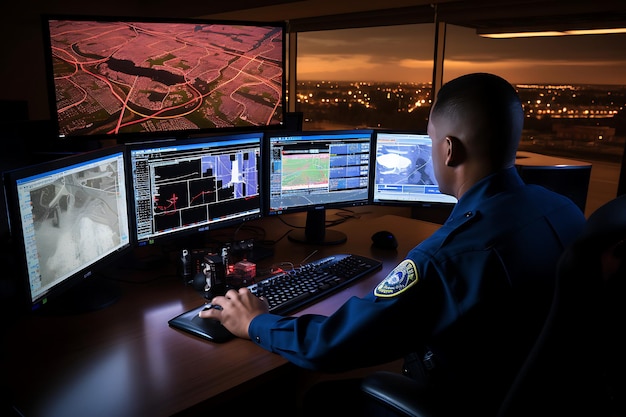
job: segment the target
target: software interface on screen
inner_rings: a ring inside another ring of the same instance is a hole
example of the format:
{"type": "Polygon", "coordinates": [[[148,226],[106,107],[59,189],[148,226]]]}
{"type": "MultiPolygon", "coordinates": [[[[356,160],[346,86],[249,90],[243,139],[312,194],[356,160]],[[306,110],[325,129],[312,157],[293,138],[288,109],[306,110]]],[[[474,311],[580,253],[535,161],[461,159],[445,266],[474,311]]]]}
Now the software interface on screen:
{"type": "Polygon", "coordinates": [[[176,21],[116,20],[109,18],[50,17],[45,21],[47,53],[51,94],[56,99],[52,105],[58,124],[59,137],[97,135],[151,133],[197,130],[281,125],[284,115],[284,25],[277,23],[227,22],[180,19],[176,21]]]}
{"type": "Polygon", "coordinates": [[[269,136],[269,189],[269,214],[279,214],[283,212],[310,209],[317,207],[336,207],[367,203],[368,198],[370,154],[372,131],[365,130],[348,132],[311,132],[269,136]]]}
{"type": "Polygon", "coordinates": [[[200,139],[142,148],[133,147],[129,150],[135,203],[134,212],[137,240],[140,245],[151,243],[157,238],[172,237],[180,232],[193,230],[202,231],[260,217],[261,211],[259,173],[262,133],[256,133],[200,139]]]}
{"type": "Polygon", "coordinates": [[[41,299],[54,287],[100,260],[130,244],[130,232],[128,220],[123,151],[114,154],[16,180],[17,195],[32,303],[41,299]]]}
{"type": "Polygon", "coordinates": [[[377,132],[373,192],[373,203],[382,204],[386,203],[409,204],[432,203],[457,203],[455,197],[441,193],[437,184],[432,163],[432,143],[430,137],[426,134],[398,132],[377,132]]]}

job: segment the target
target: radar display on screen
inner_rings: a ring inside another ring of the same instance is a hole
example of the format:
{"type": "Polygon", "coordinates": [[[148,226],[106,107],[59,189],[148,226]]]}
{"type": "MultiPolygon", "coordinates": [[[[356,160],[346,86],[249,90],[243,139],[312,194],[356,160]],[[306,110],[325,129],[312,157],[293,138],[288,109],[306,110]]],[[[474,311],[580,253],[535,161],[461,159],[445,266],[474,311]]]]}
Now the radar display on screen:
{"type": "Polygon", "coordinates": [[[386,132],[378,131],[376,135],[376,150],[374,174],[373,199],[373,204],[418,204],[441,203],[457,203],[455,197],[441,193],[436,181],[432,159],[432,141],[428,135],[408,132],[386,132]]]}

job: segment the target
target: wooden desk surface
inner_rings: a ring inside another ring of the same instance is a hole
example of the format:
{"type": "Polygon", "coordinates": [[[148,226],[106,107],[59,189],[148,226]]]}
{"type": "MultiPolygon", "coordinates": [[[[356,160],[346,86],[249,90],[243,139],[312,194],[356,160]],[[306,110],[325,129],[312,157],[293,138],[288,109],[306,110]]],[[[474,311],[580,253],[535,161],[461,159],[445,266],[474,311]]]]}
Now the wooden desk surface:
{"type": "MultiPolygon", "coordinates": [[[[262,350],[249,341],[237,339],[218,345],[168,327],[167,320],[202,303],[203,299],[177,276],[166,271],[152,271],[145,282],[122,283],[122,296],[114,305],[98,311],[70,316],[51,316],[33,315],[20,318],[4,332],[5,344],[1,360],[3,384],[14,404],[27,416],[87,416],[91,417],[168,416],[190,409],[217,404],[259,384],[278,378],[292,366],[279,356],[262,350]]],[[[393,215],[371,213],[368,206],[354,209],[362,218],[350,220],[334,228],[346,232],[349,240],[344,244],[325,247],[291,243],[285,238],[277,243],[274,257],[260,263],[292,262],[297,264],[317,250],[310,260],[334,253],[357,253],[384,261],[383,269],[352,286],[297,313],[330,313],[349,297],[367,293],[402,259],[406,252],[437,229],[439,225],[393,215]],[[386,251],[370,247],[372,233],[384,229],[397,235],[399,243],[398,251],[386,251]]],[[[269,239],[277,239],[290,229],[277,218],[266,218],[255,223],[265,229],[269,239]]],[[[291,224],[304,224],[303,214],[283,216],[291,224]]]]}

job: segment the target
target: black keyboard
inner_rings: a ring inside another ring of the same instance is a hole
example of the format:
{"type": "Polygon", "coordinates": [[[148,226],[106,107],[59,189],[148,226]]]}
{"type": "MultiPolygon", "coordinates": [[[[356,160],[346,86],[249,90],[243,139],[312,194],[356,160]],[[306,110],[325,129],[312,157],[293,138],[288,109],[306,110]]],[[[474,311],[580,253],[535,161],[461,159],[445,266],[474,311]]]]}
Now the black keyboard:
{"type": "Polygon", "coordinates": [[[254,295],[265,297],[269,304],[270,312],[278,314],[290,313],[353,282],[378,269],[382,266],[382,262],[362,256],[351,254],[341,254],[330,256],[311,262],[289,271],[272,276],[248,287],[254,295]]]}
{"type": "MultiPolygon", "coordinates": [[[[290,271],[274,275],[248,287],[252,293],[258,296],[264,296],[269,302],[270,312],[278,314],[287,314],[295,311],[352,283],[381,268],[382,262],[355,254],[338,254],[307,263],[290,271]]],[[[197,314],[206,306],[202,305],[169,320],[169,325],[205,339],[217,342],[223,342],[230,339],[234,336],[217,321],[209,319],[200,319],[197,314]]]]}

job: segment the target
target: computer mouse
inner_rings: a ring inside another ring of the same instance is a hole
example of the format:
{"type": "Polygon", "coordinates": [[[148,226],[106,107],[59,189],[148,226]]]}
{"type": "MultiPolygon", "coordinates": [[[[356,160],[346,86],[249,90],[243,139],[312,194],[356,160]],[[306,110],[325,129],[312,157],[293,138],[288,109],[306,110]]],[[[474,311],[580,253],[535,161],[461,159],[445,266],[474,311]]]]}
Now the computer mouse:
{"type": "Polygon", "coordinates": [[[205,339],[220,343],[231,339],[235,336],[223,326],[218,320],[207,318],[202,318],[197,315],[191,319],[191,329],[193,333],[205,339]]]}
{"type": "Polygon", "coordinates": [[[372,246],[377,247],[375,248],[394,250],[397,248],[398,244],[397,240],[393,233],[385,230],[377,232],[373,234],[371,238],[372,242],[372,246]]]}
{"type": "Polygon", "coordinates": [[[222,306],[210,303],[206,303],[202,310],[207,310],[211,309],[222,310],[222,306]]]}
{"type": "Polygon", "coordinates": [[[236,337],[222,325],[220,321],[212,318],[203,318],[199,317],[199,312],[203,310],[212,308],[221,309],[219,305],[208,303],[199,306],[169,320],[168,324],[173,327],[214,342],[224,342],[236,337]]]}

